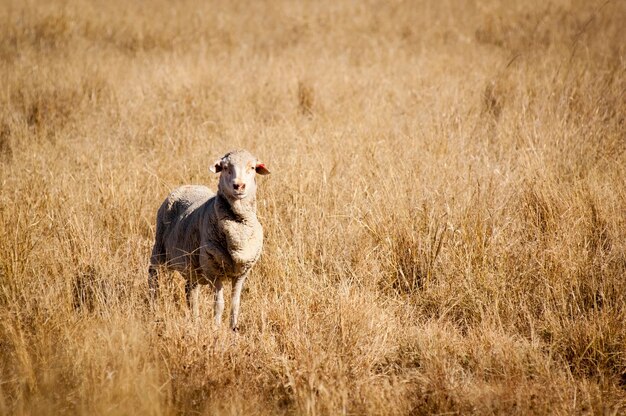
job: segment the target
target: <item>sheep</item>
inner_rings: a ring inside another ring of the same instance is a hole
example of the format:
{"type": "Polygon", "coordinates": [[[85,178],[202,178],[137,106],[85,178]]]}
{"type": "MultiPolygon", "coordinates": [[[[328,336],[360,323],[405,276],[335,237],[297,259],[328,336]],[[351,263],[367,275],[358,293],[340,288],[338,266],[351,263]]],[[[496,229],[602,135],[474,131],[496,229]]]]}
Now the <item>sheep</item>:
{"type": "Polygon", "coordinates": [[[193,185],[182,186],[172,191],[159,208],[157,215],[155,240],[150,260],[148,281],[151,301],[155,300],[158,293],[158,265],[168,270],[180,272],[186,280],[185,289],[187,304],[196,320],[199,316],[198,303],[199,285],[210,284],[214,287],[214,318],[216,325],[220,325],[224,307],[223,280],[230,279],[232,284],[230,327],[233,331],[239,331],[237,325],[242,287],[251,269],[260,257],[263,243],[263,230],[256,214],[256,174],[266,175],[271,172],[247,150],[235,150],[226,154],[210,167],[211,172],[220,174],[217,194],[205,186],[193,185]]]}

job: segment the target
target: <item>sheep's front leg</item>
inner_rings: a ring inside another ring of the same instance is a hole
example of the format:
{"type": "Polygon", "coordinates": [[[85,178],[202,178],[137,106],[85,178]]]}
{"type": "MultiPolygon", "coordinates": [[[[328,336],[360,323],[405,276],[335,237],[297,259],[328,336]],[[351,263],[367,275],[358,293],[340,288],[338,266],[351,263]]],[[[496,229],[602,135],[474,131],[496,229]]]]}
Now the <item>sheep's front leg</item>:
{"type": "Polygon", "coordinates": [[[231,305],[230,326],[233,331],[238,331],[238,325],[237,327],[240,304],[240,298],[243,286],[247,276],[247,273],[239,277],[232,279],[232,296],[231,305]]]}
{"type": "Polygon", "coordinates": [[[222,316],[224,308],[223,286],[221,278],[217,278],[214,283],[215,294],[214,297],[214,316],[215,324],[219,326],[221,323],[222,316]]]}
{"type": "Polygon", "coordinates": [[[185,285],[185,289],[187,304],[191,311],[194,319],[199,319],[199,290],[200,288],[197,282],[191,280],[187,280],[185,285]]]}

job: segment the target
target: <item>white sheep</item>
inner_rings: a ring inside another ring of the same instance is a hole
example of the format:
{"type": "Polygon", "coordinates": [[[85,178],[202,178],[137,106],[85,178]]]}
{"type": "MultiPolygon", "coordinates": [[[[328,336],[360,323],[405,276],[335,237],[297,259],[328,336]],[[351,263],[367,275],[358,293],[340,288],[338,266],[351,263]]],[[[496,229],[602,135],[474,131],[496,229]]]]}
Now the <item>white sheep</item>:
{"type": "Polygon", "coordinates": [[[216,324],[220,324],[224,308],[223,287],[222,281],[229,278],[232,283],[232,294],[230,326],[236,332],[242,287],[250,270],[260,257],[263,241],[263,229],[256,216],[256,174],[267,175],[270,171],[246,150],[236,150],[228,153],[211,166],[210,171],[220,174],[217,195],[207,187],[190,185],[176,188],[164,201],[157,213],[155,241],[150,261],[148,281],[152,300],[156,298],[158,290],[158,265],[163,266],[167,269],[179,271],[187,281],[185,287],[187,303],[196,319],[199,315],[198,306],[199,284],[210,284],[215,288],[214,307],[214,317],[216,324]]]}

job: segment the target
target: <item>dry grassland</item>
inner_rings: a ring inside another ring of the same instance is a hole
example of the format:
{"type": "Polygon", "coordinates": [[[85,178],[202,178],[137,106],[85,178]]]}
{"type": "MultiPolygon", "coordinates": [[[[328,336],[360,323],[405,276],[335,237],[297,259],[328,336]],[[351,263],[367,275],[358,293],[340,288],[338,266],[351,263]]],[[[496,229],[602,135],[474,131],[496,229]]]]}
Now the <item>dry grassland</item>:
{"type": "Polygon", "coordinates": [[[226,414],[625,414],[626,404],[626,2],[622,1],[286,1],[38,1],[2,0],[0,18],[0,415],[80,414],[126,415],[226,414]],[[249,148],[263,159],[274,174],[259,179],[259,215],[267,233],[263,257],[249,279],[242,299],[241,334],[211,328],[210,290],[204,287],[200,322],[192,322],[184,304],[183,281],[176,273],[165,280],[156,317],[146,308],[148,259],[155,230],[155,212],[168,191],[183,183],[217,184],[207,169],[216,156],[237,147],[249,148]]]}

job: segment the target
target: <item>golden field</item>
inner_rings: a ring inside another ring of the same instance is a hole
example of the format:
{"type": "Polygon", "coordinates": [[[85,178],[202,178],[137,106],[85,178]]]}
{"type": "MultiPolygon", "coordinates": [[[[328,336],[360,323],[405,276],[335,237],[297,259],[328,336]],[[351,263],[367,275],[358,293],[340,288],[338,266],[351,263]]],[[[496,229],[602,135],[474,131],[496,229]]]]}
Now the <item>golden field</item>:
{"type": "Polygon", "coordinates": [[[88,414],[109,415],[247,414],[339,415],[434,414],[625,414],[626,398],[626,1],[324,1],[296,2],[108,1],[66,0],[57,2],[2,0],[0,14],[0,415],[88,414]],[[194,323],[184,303],[184,281],[176,274],[164,280],[156,313],[147,308],[147,267],[155,230],[155,213],[167,193],[179,184],[218,184],[208,165],[231,148],[250,149],[265,162],[273,174],[259,179],[259,215],[266,237],[263,255],[244,287],[239,335],[212,326],[211,290],[202,288],[201,320],[194,323]]]}

